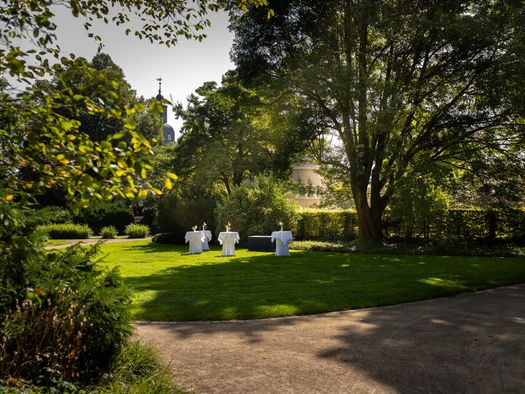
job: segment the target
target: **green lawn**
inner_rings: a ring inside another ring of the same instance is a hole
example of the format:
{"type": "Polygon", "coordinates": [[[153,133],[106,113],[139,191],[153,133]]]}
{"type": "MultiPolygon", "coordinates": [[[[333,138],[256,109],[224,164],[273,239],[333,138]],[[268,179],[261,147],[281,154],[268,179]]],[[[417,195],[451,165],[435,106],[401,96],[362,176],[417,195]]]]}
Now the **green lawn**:
{"type": "Polygon", "coordinates": [[[134,289],[132,309],[133,317],[139,320],[168,320],[177,321],[202,320],[246,319],[305,314],[392,304],[444,296],[509,284],[525,282],[525,258],[413,256],[295,251],[288,257],[276,257],[271,253],[249,252],[241,248],[234,257],[221,257],[219,247],[199,255],[188,255],[188,247],[156,244],[147,241],[102,245],[102,252],[107,255],[104,261],[110,267],[119,266],[127,284],[134,289]]]}

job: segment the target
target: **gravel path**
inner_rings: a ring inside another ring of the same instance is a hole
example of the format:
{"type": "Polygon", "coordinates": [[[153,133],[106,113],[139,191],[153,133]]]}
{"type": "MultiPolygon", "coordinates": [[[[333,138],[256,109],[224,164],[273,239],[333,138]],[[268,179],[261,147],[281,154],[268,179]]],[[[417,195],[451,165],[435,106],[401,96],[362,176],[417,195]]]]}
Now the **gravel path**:
{"type": "Polygon", "coordinates": [[[88,245],[92,245],[98,243],[96,242],[102,241],[105,243],[117,243],[130,242],[144,240],[151,240],[153,237],[147,237],[145,238],[126,238],[104,239],[99,238],[79,239],[73,239],[63,240],[64,244],[54,245],[50,245],[45,247],[46,250],[62,249],[77,243],[88,245]]]}
{"type": "Polygon", "coordinates": [[[494,289],[477,293],[380,308],[332,313],[321,315],[247,321],[176,323],[137,322],[136,329],[138,337],[157,348],[162,359],[172,370],[178,382],[188,389],[200,393],[482,393],[525,393],[525,284],[494,289]]]}

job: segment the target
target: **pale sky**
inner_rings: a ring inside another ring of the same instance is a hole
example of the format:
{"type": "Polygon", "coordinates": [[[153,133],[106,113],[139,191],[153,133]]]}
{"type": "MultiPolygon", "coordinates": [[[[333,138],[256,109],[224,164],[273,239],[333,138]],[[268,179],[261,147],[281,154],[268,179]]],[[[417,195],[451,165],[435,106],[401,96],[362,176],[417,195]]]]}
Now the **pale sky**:
{"type": "MultiPolygon", "coordinates": [[[[123,69],[126,79],[138,94],[148,98],[156,95],[158,90],[156,78],[162,77],[162,95],[169,100],[172,95],[174,102],[186,103],[186,97],[205,81],[216,81],[220,83],[223,73],[235,67],[228,57],[234,35],[228,31],[228,17],[225,12],[209,14],[212,26],[206,30],[207,38],[201,42],[181,38],[176,46],[169,48],[130,36],[126,36],[123,29],[99,23],[93,31],[101,36],[105,45],[103,52],[108,53],[116,64],[123,69]]],[[[72,52],[89,60],[96,54],[98,43],[88,37],[82,25],[83,21],[71,16],[69,9],[57,8],[56,16],[58,44],[65,53],[72,52]]],[[[167,121],[178,131],[182,122],[175,119],[170,108],[167,121]]]]}

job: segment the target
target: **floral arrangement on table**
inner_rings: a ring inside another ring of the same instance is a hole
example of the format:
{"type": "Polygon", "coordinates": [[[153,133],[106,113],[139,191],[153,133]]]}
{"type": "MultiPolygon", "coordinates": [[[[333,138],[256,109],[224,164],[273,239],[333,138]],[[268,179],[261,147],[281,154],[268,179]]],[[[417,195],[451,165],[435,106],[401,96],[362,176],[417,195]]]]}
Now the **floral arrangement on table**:
{"type": "Polygon", "coordinates": [[[280,227],[280,231],[284,231],[283,228],[283,222],[281,221],[278,223],[280,227]]]}
{"type": "Polygon", "coordinates": [[[203,222],[202,226],[202,230],[205,231],[207,226],[206,222],[203,222]]]}
{"type": "Polygon", "coordinates": [[[197,225],[196,225],[192,227],[192,229],[194,232],[197,231],[198,227],[197,225]]]}
{"type": "Polygon", "coordinates": [[[231,223],[229,221],[225,226],[225,228],[226,232],[230,232],[231,227],[231,223]]]}

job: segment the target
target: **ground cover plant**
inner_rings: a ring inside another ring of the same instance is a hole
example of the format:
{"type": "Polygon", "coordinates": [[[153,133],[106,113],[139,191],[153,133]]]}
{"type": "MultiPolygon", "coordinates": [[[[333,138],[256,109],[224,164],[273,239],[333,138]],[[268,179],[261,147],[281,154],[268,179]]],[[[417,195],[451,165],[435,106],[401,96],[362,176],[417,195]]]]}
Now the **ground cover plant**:
{"type": "Polygon", "coordinates": [[[525,258],[402,255],[323,252],[313,251],[292,251],[290,257],[279,258],[270,253],[238,250],[235,257],[221,257],[219,247],[212,247],[211,251],[197,255],[190,255],[186,246],[155,244],[145,240],[121,244],[105,244],[101,249],[107,255],[103,263],[109,267],[119,266],[125,281],[134,291],[131,309],[132,317],[139,320],[207,320],[246,319],[303,314],[386,305],[451,295],[525,281],[525,258]]]}

